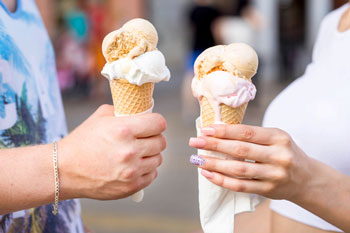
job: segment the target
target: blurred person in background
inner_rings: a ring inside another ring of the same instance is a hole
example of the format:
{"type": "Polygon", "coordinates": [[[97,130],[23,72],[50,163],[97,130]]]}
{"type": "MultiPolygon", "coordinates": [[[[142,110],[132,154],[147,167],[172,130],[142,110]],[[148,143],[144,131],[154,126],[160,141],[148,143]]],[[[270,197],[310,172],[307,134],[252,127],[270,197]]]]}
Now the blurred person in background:
{"type": "Polygon", "coordinates": [[[66,136],[67,132],[61,97],[57,80],[54,51],[34,0],[0,0],[0,200],[0,232],[29,232],[76,233],[85,232],[82,225],[80,203],[76,198],[89,198],[103,200],[122,199],[149,185],[157,177],[157,168],[162,162],[161,152],[165,147],[165,140],[162,134],[166,127],[165,119],[158,114],[146,114],[138,116],[115,118],[113,106],[107,105],[102,106],[70,134],[66,136]],[[51,205],[57,196],[60,205],[51,205]],[[54,172],[56,164],[59,172],[54,172]],[[58,212],[54,211],[58,206],[58,212]]]}
{"type": "Polygon", "coordinates": [[[295,81],[277,96],[266,111],[262,127],[243,125],[215,125],[202,129],[203,137],[190,139],[190,146],[200,149],[212,150],[230,155],[237,160],[222,160],[214,158],[199,156],[203,161],[202,175],[212,182],[233,191],[259,194],[271,199],[270,208],[266,205],[261,209],[245,218],[246,223],[239,223],[239,214],[236,223],[244,227],[237,232],[251,232],[255,226],[254,232],[295,233],[350,232],[350,155],[349,138],[350,126],[349,122],[350,114],[349,102],[350,98],[350,65],[350,2],[327,15],[321,24],[320,29],[313,53],[313,60],[308,66],[304,75],[295,81]],[[245,159],[257,161],[254,163],[244,161],[245,159]],[[270,216],[271,220],[265,217],[270,216]]]}
{"type": "Polygon", "coordinates": [[[64,22],[62,26],[63,28],[57,39],[56,51],[58,52],[57,58],[58,78],[61,89],[65,91],[74,89],[74,93],[79,92],[85,96],[89,95],[90,74],[93,63],[93,56],[88,52],[89,34],[89,24],[88,17],[86,13],[86,1],[81,0],[77,3],[62,16],[64,22]]]}
{"type": "Polygon", "coordinates": [[[257,31],[261,29],[264,25],[264,19],[262,16],[252,4],[250,0],[236,0],[231,14],[225,15],[221,17],[217,20],[217,36],[221,39],[219,39],[223,44],[240,43],[244,43],[248,44],[253,47],[256,47],[256,36],[257,31]]]}
{"type": "Polygon", "coordinates": [[[87,13],[89,25],[89,42],[88,51],[89,55],[92,59],[92,64],[91,68],[89,72],[90,73],[91,85],[90,96],[94,99],[98,98],[103,97],[110,92],[106,92],[106,84],[105,80],[101,76],[101,71],[105,63],[105,59],[103,56],[101,49],[101,45],[104,37],[109,30],[107,27],[107,22],[105,14],[106,12],[106,8],[103,3],[99,2],[91,1],[90,2],[87,8],[87,13]]]}
{"type": "Polygon", "coordinates": [[[280,59],[279,72],[279,80],[282,82],[286,82],[294,80],[296,76],[302,73],[297,74],[298,63],[302,58],[302,52],[306,49],[302,46],[305,44],[306,16],[304,12],[307,4],[307,2],[303,0],[289,0],[287,1],[279,1],[279,7],[280,11],[279,16],[279,55],[280,59]]]}
{"type": "Polygon", "coordinates": [[[186,62],[186,68],[185,75],[182,86],[182,111],[183,119],[187,122],[193,122],[193,115],[197,114],[194,109],[198,108],[196,102],[193,98],[191,90],[191,83],[193,76],[193,66],[196,59],[201,52],[210,47],[214,46],[218,44],[215,26],[217,20],[221,14],[212,0],[194,0],[194,1],[189,11],[188,20],[190,27],[192,41],[191,42],[191,50],[186,62]]]}
{"type": "MultiPolygon", "coordinates": [[[[222,16],[217,19],[215,30],[219,41],[223,44],[227,45],[233,43],[245,43],[251,46],[255,49],[259,48],[258,41],[258,32],[263,29],[266,23],[264,17],[260,13],[254,6],[251,1],[247,0],[236,0],[233,5],[232,12],[228,12],[230,13],[222,16]]],[[[259,72],[253,81],[259,91],[259,82],[260,84],[259,72]]],[[[254,100],[253,104],[257,104],[259,102],[260,92],[258,91],[254,100]]],[[[259,61],[260,67],[263,61],[260,56],[259,61]]]]}

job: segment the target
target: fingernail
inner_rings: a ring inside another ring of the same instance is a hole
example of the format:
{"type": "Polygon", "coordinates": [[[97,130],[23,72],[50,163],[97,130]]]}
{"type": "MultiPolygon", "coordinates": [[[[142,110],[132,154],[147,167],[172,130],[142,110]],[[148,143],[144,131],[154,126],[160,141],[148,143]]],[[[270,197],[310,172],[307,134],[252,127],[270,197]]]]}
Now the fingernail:
{"type": "Polygon", "coordinates": [[[213,178],[214,176],[214,174],[213,173],[206,170],[202,169],[201,174],[205,177],[209,179],[213,178]]]}
{"type": "Polygon", "coordinates": [[[203,138],[190,138],[189,145],[193,147],[200,148],[204,147],[206,142],[203,138]]]}
{"type": "Polygon", "coordinates": [[[201,129],[202,134],[206,135],[207,136],[214,136],[215,134],[215,129],[211,127],[206,127],[201,129]]]}
{"type": "Polygon", "coordinates": [[[198,166],[203,166],[205,162],[205,159],[198,155],[191,155],[190,158],[190,163],[191,163],[198,166]]]}

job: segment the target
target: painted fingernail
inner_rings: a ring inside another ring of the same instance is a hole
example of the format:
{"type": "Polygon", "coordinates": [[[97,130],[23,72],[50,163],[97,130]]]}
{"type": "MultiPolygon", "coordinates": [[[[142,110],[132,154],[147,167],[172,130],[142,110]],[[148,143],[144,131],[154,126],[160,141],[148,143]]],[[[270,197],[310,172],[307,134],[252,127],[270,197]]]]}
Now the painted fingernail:
{"type": "Polygon", "coordinates": [[[190,138],[189,145],[193,147],[200,148],[204,147],[206,142],[203,138],[190,138]]]}
{"type": "Polygon", "coordinates": [[[202,134],[206,135],[207,136],[214,136],[215,134],[215,129],[211,127],[206,127],[201,129],[202,134]]]}
{"type": "Polygon", "coordinates": [[[205,159],[198,155],[191,155],[190,158],[190,163],[191,163],[198,166],[203,166],[205,162],[205,159]]]}
{"type": "Polygon", "coordinates": [[[205,177],[209,179],[213,178],[214,176],[214,174],[213,173],[206,170],[202,169],[201,174],[205,177]]]}

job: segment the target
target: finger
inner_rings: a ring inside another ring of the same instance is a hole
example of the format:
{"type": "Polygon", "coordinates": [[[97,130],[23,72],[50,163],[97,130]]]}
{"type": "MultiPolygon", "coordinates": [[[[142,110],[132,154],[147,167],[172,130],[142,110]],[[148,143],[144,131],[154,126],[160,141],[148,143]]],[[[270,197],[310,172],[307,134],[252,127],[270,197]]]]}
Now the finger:
{"type": "Polygon", "coordinates": [[[156,135],[158,136],[147,137],[149,138],[136,139],[134,146],[135,151],[137,151],[138,156],[142,157],[146,157],[156,155],[163,151],[166,147],[166,140],[164,136],[162,135],[156,135]]]}
{"type": "Polygon", "coordinates": [[[157,154],[159,155],[154,155],[156,156],[142,158],[139,170],[142,175],[144,175],[152,172],[158,168],[162,163],[163,160],[161,154],[157,154]]]}
{"type": "Polygon", "coordinates": [[[164,118],[164,117],[159,114],[155,113],[151,113],[153,114],[142,114],[140,115],[123,117],[127,126],[130,128],[133,134],[136,138],[142,138],[154,136],[162,133],[166,128],[166,122],[164,118]]]}
{"type": "Polygon", "coordinates": [[[237,192],[253,193],[262,195],[267,193],[271,191],[273,187],[272,183],[264,181],[257,180],[243,179],[238,178],[228,177],[222,174],[214,172],[211,172],[203,169],[201,172],[202,175],[208,179],[208,180],[217,185],[228,189],[237,192]]]}
{"type": "Polygon", "coordinates": [[[270,145],[275,143],[277,138],[282,137],[283,131],[278,129],[272,128],[267,128],[240,124],[230,125],[216,124],[209,127],[202,128],[201,132],[207,136],[212,136],[217,138],[230,139],[249,142],[259,144],[266,145],[270,145]]]}
{"type": "Polygon", "coordinates": [[[137,188],[136,187],[136,192],[141,190],[142,189],[143,189],[151,184],[154,179],[158,176],[158,171],[156,170],[150,173],[146,174],[139,178],[138,179],[136,182],[137,188]]]}
{"type": "Polygon", "coordinates": [[[283,175],[281,171],[271,165],[251,162],[247,162],[235,160],[226,160],[209,157],[201,156],[203,159],[202,165],[200,167],[206,170],[219,173],[229,177],[244,178],[264,180],[276,180],[281,179],[283,175]]]}
{"type": "Polygon", "coordinates": [[[234,140],[220,139],[212,137],[200,137],[198,138],[191,138],[189,145],[196,148],[201,149],[207,150],[214,151],[226,154],[233,157],[237,159],[246,159],[253,160],[261,162],[270,162],[271,152],[272,149],[268,146],[261,145],[240,141],[234,140]]]}

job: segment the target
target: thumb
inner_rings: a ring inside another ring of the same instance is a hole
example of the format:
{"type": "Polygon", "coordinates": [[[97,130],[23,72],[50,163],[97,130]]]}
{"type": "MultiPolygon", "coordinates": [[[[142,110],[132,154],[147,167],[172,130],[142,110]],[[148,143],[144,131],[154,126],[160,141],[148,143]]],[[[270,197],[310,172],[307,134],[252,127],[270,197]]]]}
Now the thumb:
{"type": "Polygon", "coordinates": [[[91,116],[91,118],[100,117],[110,116],[114,116],[114,109],[113,105],[104,104],[100,106],[91,116]]]}

